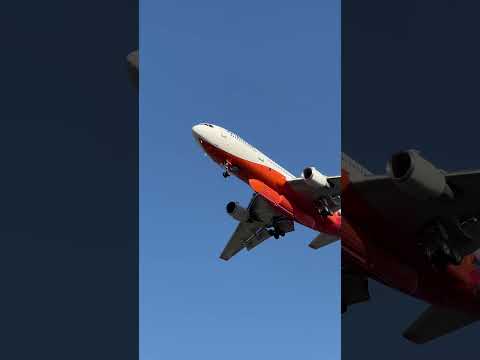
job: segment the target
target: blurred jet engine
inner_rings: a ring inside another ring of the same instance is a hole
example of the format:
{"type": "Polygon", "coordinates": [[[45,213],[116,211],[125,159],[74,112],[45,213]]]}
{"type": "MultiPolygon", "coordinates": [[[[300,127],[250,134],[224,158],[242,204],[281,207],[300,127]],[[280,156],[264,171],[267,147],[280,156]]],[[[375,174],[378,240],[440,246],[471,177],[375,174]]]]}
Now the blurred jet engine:
{"type": "Polygon", "coordinates": [[[419,152],[415,150],[407,150],[409,151],[400,152],[393,155],[387,165],[387,173],[401,190],[416,198],[424,200],[445,197],[452,199],[454,195],[446,180],[444,173],[427,160],[420,156],[419,152]]]}

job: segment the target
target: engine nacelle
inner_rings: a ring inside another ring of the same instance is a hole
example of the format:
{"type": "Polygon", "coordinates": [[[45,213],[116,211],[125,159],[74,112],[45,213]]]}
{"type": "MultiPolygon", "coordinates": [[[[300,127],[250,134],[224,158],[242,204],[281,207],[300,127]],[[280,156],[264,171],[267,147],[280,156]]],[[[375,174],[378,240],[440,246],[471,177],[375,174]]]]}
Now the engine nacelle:
{"type": "Polygon", "coordinates": [[[414,150],[395,153],[387,164],[387,173],[394,181],[397,186],[403,191],[413,196],[424,200],[438,198],[442,196],[450,198],[455,196],[446,181],[445,174],[431,163],[419,155],[418,151],[414,150]]]}
{"type": "Polygon", "coordinates": [[[245,222],[249,220],[250,216],[249,211],[241,206],[238,202],[232,202],[234,201],[227,203],[226,210],[227,212],[230,216],[236,220],[241,222],[245,222]]]}
{"type": "Polygon", "coordinates": [[[321,173],[313,167],[306,167],[302,172],[302,176],[306,181],[308,184],[321,187],[325,187],[329,188],[330,186],[326,176],[321,173]]]}

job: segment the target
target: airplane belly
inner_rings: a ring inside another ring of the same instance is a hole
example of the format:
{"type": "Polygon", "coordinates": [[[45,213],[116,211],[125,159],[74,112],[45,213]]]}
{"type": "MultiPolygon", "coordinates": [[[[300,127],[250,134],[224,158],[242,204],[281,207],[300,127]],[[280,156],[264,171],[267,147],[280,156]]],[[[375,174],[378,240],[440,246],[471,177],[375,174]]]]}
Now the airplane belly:
{"type": "Polygon", "coordinates": [[[370,254],[371,262],[369,265],[370,272],[383,282],[391,287],[398,289],[408,294],[415,295],[419,288],[419,280],[417,271],[408,265],[403,263],[393,256],[376,248],[374,249],[370,249],[370,254]]]}

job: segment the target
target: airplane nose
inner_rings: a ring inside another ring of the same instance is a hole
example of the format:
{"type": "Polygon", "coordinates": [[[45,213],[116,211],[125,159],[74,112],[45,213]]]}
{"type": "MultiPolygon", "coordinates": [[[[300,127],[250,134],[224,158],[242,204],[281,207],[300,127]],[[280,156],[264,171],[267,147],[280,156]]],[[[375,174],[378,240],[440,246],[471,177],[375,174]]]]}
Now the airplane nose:
{"type": "Polygon", "coordinates": [[[194,137],[194,138],[198,138],[200,135],[201,129],[201,125],[198,124],[192,127],[192,133],[194,137]]]}

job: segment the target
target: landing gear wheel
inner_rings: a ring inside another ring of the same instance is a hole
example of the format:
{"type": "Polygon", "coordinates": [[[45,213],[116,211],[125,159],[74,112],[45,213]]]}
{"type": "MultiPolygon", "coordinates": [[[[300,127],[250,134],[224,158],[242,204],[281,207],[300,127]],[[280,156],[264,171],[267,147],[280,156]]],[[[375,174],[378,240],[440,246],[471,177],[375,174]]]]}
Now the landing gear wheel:
{"type": "Polygon", "coordinates": [[[275,239],[279,239],[280,236],[284,236],[286,234],[282,232],[277,231],[279,230],[273,229],[269,229],[271,230],[268,230],[269,235],[274,237],[275,239]]]}
{"type": "Polygon", "coordinates": [[[323,207],[319,209],[319,212],[321,216],[325,216],[324,217],[333,215],[332,211],[327,207],[329,206],[323,206],[323,207]]]}
{"type": "Polygon", "coordinates": [[[230,176],[230,174],[226,171],[224,171],[222,175],[223,175],[224,178],[226,178],[230,176]]]}
{"type": "Polygon", "coordinates": [[[325,217],[330,215],[330,212],[328,211],[329,210],[324,209],[320,210],[320,215],[325,217]]]}

